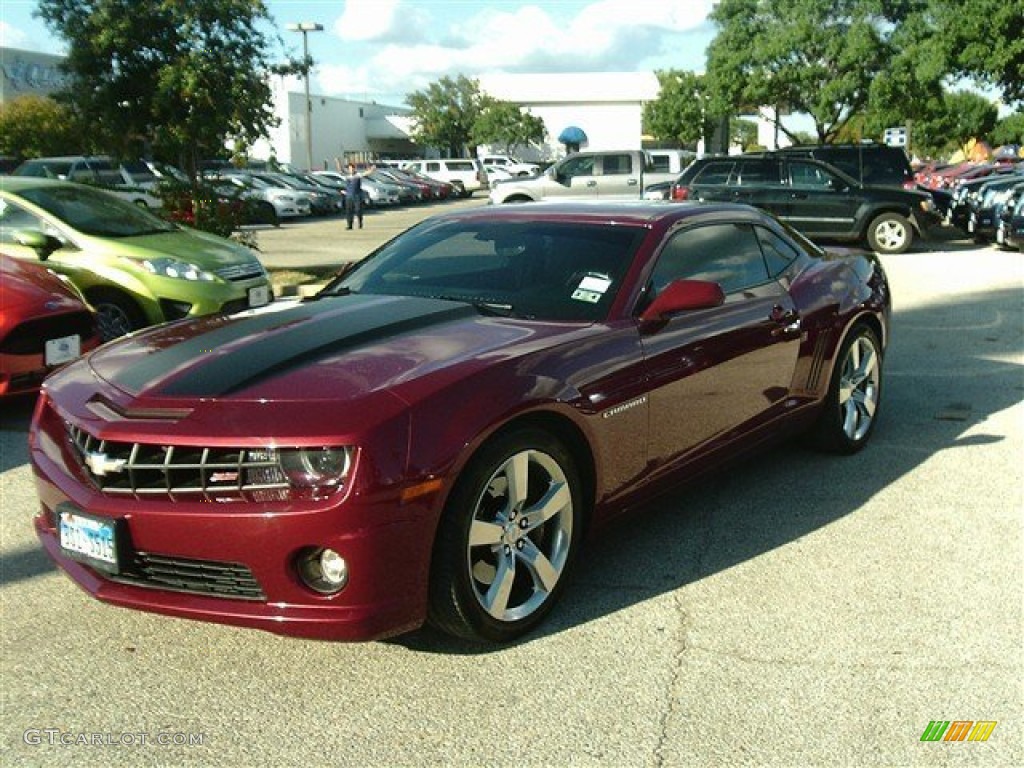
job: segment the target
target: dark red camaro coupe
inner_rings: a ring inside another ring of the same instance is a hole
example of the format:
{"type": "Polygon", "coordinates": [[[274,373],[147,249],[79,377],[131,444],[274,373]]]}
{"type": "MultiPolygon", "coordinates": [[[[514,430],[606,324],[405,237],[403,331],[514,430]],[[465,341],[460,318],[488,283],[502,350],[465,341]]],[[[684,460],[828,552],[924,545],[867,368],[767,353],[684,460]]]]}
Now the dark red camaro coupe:
{"type": "Polygon", "coordinates": [[[788,434],[804,432],[825,449],[849,454],[867,443],[878,412],[890,300],[885,274],[870,255],[825,253],[765,214],[741,205],[649,204],[545,204],[473,209],[426,220],[377,250],[309,301],[167,325],[107,345],[49,379],[36,408],[30,442],[41,505],[34,524],[47,551],[80,586],[106,603],[320,639],[371,639],[411,630],[427,621],[452,635],[503,642],[534,628],[562,594],[585,534],[668,487],[788,434]]]}

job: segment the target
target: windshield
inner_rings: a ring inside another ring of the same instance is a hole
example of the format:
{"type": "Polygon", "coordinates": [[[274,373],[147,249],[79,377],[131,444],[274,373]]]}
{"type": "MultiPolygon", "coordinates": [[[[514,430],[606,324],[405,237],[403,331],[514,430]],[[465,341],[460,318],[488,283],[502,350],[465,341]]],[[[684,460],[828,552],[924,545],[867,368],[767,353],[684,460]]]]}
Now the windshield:
{"type": "Polygon", "coordinates": [[[21,197],[45,210],[79,232],[86,235],[117,238],[176,231],[178,227],[147,212],[139,206],[124,201],[108,193],[85,186],[75,185],[60,185],[25,189],[18,192],[21,197]]]}
{"type": "Polygon", "coordinates": [[[550,321],[593,322],[605,319],[645,230],[639,227],[588,223],[521,221],[440,220],[424,222],[391,241],[327,287],[321,296],[351,292],[440,298],[471,303],[486,313],[550,321]]]}

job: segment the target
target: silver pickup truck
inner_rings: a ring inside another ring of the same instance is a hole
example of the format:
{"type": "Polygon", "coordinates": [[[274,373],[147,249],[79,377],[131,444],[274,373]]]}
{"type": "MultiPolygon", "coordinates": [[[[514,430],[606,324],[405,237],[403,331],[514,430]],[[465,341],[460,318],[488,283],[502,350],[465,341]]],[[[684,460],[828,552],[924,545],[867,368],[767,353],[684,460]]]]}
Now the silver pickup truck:
{"type": "Polygon", "coordinates": [[[578,152],[560,160],[538,176],[501,180],[492,184],[489,201],[493,204],[538,201],[548,199],[641,199],[647,186],[654,183],[673,180],[677,174],[655,173],[652,168],[651,159],[647,152],[640,150],[578,152]]]}

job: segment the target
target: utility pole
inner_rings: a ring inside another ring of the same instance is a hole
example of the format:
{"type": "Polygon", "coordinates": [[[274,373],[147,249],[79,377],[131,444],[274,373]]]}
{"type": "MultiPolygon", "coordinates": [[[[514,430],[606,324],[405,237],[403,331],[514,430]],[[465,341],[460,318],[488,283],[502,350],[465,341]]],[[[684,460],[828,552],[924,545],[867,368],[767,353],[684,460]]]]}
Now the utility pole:
{"type": "Polygon", "coordinates": [[[313,171],[312,132],[312,104],[310,98],[310,80],[309,76],[310,66],[310,60],[308,50],[308,32],[316,32],[325,30],[322,24],[311,22],[301,22],[299,23],[290,23],[285,26],[288,30],[301,32],[303,37],[303,64],[305,87],[306,147],[307,163],[307,170],[313,171]]]}

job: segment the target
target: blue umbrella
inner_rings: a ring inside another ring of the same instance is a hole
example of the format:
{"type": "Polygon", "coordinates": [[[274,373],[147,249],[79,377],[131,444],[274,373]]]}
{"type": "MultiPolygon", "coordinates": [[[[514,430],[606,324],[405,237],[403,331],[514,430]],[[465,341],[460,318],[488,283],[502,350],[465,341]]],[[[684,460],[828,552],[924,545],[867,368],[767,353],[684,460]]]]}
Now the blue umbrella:
{"type": "Polygon", "coordinates": [[[579,145],[587,142],[587,137],[584,131],[580,128],[576,126],[568,126],[559,134],[558,139],[559,143],[579,145]]]}

